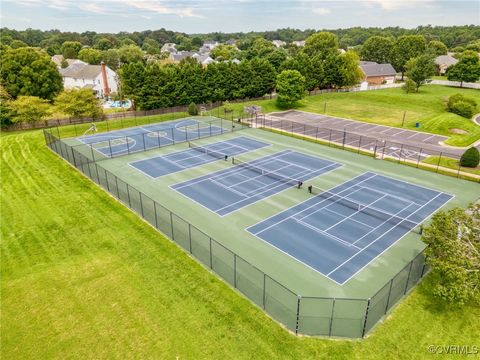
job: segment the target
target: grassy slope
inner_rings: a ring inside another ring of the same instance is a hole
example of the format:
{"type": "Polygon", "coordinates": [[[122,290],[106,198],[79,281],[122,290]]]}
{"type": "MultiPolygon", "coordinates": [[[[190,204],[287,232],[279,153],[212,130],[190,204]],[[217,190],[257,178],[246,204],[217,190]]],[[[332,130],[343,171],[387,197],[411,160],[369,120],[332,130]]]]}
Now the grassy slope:
{"type": "Polygon", "coordinates": [[[389,321],[379,327],[368,339],[361,341],[341,341],[309,338],[297,338],[282,329],[248,301],[203,268],[179,249],[44,147],[41,132],[3,134],[1,138],[2,203],[1,302],[1,356],[6,359],[79,358],[171,358],[190,359],[209,358],[262,359],[283,358],[374,359],[397,358],[411,359],[428,358],[426,347],[431,344],[473,344],[480,329],[477,321],[480,316],[479,308],[448,309],[432,300],[428,280],[395,310],[389,321]]]}
{"type": "MultiPolygon", "coordinates": [[[[326,114],[390,126],[401,127],[404,111],[406,111],[406,117],[404,128],[418,130],[415,126],[415,122],[420,122],[421,126],[419,130],[448,136],[447,144],[455,146],[467,146],[480,138],[480,126],[476,125],[470,120],[445,111],[445,102],[451,94],[461,93],[476,98],[480,105],[480,90],[462,89],[442,86],[428,85],[420,88],[420,93],[406,94],[401,88],[350,93],[332,93],[307,97],[298,104],[298,110],[320,113],[324,113],[326,102],[326,114]],[[467,135],[453,134],[448,130],[452,128],[460,128],[470,133],[467,135]]],[[[275,100],[266,100],[251,102],[262,106],[264,112],[270,112],[282,110],[276,106],[275,100]]],[[[234,104],[233,107],[237,110],[242,109],[245,104],[234,104]]]]}

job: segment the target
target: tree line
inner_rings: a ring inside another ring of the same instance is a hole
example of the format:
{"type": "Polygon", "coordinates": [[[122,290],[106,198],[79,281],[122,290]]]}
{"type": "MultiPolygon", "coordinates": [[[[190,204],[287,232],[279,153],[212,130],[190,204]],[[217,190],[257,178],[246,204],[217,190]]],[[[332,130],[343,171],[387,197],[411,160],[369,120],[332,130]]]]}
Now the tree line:
{"type": "Polygon", "coordinates": [[[150,30],[138,32],[102,33],[90,31],[80,33],[74,32],[63,32],[59,30],[53,30],[43,31],[35,29],[17,30],[5,28],[0,29],[0,36],[2,44],[9,45],[14,41],[20,41],[29,46],[44,48],[50,55],[59,54],[63,43],[67,41],[79,42],[83,46],[89,46],[102,51],[128,45],[134,44],[145,50],[153,46],[155,48],[157,44],[176,43],[179,50],[194,50],[201,46],[204,41],[209,40],[224,42],[230,39],[236,39],[239,44],[251,42],[255,38],[261,37],[268,40],[280,40],[288,42],[303,40],[319,31],[327,31],[336,35],[339,40],[339,46],[345,49],[363,44],[369,37],[376,36],[397,38],[404,35],[421,35],[429,42],[433,40],[442,42],[450,49],[459,52],[465,50],[467,46],[476,40],[480,39],[480,26],[476,25],[450,26],[434,26],[428,25],[410,29],[395,27],[379,28],[373,27],[368,28],[358,27],[343,29],[309,29],[303,30],[287,28],[270,31],[242,33],[244,32],[226,33],[217,32],[205,34],[189,34],[167,30],[163,28],[156,30],[150,30]]]}

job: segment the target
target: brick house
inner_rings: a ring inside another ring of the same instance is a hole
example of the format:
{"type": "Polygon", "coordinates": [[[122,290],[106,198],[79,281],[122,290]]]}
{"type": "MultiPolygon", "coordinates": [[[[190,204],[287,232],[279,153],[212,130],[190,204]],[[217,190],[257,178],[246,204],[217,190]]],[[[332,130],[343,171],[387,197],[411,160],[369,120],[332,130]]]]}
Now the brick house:
{"type": "Polygon", "coordinates": [[[364,75],[363,81],[365,81],[370,85],[392,84],[395,82],[396,74],[395,70],[391,64],[379,64],[375,62],[361,61],[359,66],[364,75]]]}

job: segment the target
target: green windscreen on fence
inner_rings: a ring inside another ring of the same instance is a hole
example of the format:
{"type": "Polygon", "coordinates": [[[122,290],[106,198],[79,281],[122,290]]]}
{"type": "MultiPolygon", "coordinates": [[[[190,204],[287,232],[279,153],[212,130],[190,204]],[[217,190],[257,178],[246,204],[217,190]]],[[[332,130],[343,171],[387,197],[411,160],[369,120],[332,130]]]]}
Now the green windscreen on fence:
{"type": "Polygon", "coordinates": [[[237,288],[246,296],[256,304],[261,307],[263,307],[264,295],[263,289],[264,287],[264,274],[259,270],[238,256],[236,258],[236,279],[235,283],[237,288]]]}
{"type": "Polygon", "coordinates": [[[210,246],[210,237],[205,234],[193,226],[191,226],[191,234],[192,250],[192,254],[201,262],[208,267],[211,267],[210,246]]]}
{"type": "Polygon", "coordinates": [[[347,337],[362,337],[364,324],[365,324],[365,317],[367,306],[367,300],[341,299],[335,299],[333,314],[331,333],[330,336],[347,337]]]}
{"type": "Polygon", "coordinates": [[[186,221],[174,214],[172,214],[173,239],[179,245],[184,249],[189,252],[190,248],[190,244],[189,225],[186,221]]]}
{"type": "Polygon", "coordinates": [[[286,326],[289,330],[295,331],[296,325],[296,320],[298,301],[298,296],[294,293],[267,276],[265,283],[265,309],[272,317],[286,326]]]}
{"type": "Polygon", "coordinates": [[[226,281],[232,285],[234,285],[234,253],[229,250],[217,242],[212,240],[212,269],[218,274],[226,281]]]}
{"type": "Polygon", "coordinates": [[[318,298],[302,297],[301,299],[299,317],[299,332],[303,334],[314,336],[329,336],[331,330],[334,300],[331,298],[318,298]]]}

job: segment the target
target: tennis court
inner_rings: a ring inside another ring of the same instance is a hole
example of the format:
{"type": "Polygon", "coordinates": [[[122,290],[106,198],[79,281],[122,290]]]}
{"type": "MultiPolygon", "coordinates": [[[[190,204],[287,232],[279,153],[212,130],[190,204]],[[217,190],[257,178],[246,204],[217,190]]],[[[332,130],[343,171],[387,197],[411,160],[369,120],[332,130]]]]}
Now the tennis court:
{"type": "Polygon", "coordinates": [[[234,168],[220,171],[174,185],[172,188],[206,208],[214,212],[218,215],[223,216],[294,186],[298,186],[303,182],[340,167],[340,164],[317,157],[290,150],[286,150],[248,162],[244,162],[233,159],[234,168]]]}
{"type": "Polygon", "coordinates": [[[373,173],[367,172],[328,191],[310,189],[314,195],[311,199],[290,208],[248,228],[247,231],[341,285],[347,281],[406,234],[414,230],[426,219],[450,200],[453,196],[409,183],[373,173]]]}
{"type": "Polygon", "coordinates": [[[270,146],[269,143],[259,141],[249,137],[244,136],[240,136],[235,138],[224,141],[219,141],[201,146],[193,143],[189,143],[190,149],[176,152],[169,154],[146,159],[129,163],[130,165],[152,178],[156,178],[216,161],[220,159],[227,160],[228,157],[245,153],[265,147],[270,146]]]}
{"type": "Polygon", "coordinates": [[[213,124],[211,122],[199,121],[193,118],[187,118],[181,120],[134,127],[100,134],[79,137],[76,139],[84,144],[89,145],[98,152],[107,157],[113,157],[151,149],[158,148],[168,145],[197,139],[214,135],[222,134],[231,130],[232,123],[225,123],[226,127],[223,127],[223,122],[221,119],[213,124]]]}

